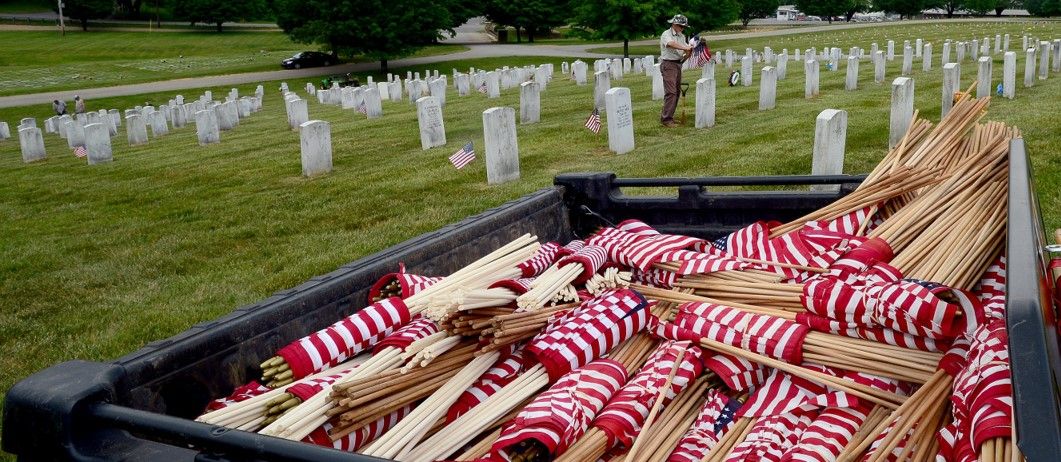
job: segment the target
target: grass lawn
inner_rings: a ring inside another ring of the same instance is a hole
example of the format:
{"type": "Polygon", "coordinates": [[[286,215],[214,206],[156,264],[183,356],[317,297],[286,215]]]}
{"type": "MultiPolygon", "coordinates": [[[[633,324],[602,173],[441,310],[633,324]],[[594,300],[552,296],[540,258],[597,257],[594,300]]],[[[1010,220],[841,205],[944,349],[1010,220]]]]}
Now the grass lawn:
{"type": "MultiPolygon", "coordinates": [[[[9,95],[137,83],[170,79],[280,69],[280,61],[298,51],[315,47],[291,42],[285,34],[278,32],[251,32],[230,30],[219,34],[212,32],[167,32],[71,31],[64,38],[53,32],[0,31],[0,87],[0,95],[9,95]]],[[[458,45],[438,45],[422,49],[415,56],[425,56],[458,52],[468,48],[458,45]]]]}
{"type": "MultiPolygon", "coordinates": [[[[718,40],[711,40],[708,35],[708,45],[713,52],[724,52],[728,47],[741,54],[747,46],[760,51],[767,45],[779,53],[787,48],[791,54],[796,49],[839,47],[846,53],[851,46],[860,46],[869,50],[871,42],[876,42],[885,52],[888,39],[896,41],[895,53],[901,56],[903,41],[910,40],[912,47],[917,37],[934,43],[934,54],[938,60],[942,51],[941,43],[945,39],[968,41],[989,36],[993,42],[995,34],[1011,34],[1010,51],[1019,51],[1023,34],[1054,38],[1061,36],[1061,24],[1057,21],[1043,21],[1013,22],[1009,21],[987,22],[944,21],[936,23],[905,24],[901,22],[888,23],[868,27],[775,36],[718,40]]],[[[659,45],[630,46],[630,56],[659,55],[659,45]]],[[[609,46],[587,50],[595,53],[623,54],[622,47],[609,46]]]]}
{"type": "MultiPolygon", "coordinates": [[[[300,177],[299,134],[289,131],[275,82],[268,82],[264,110],[221,135],[222,143],[200,148],[191,124],[143,146],[127,147],[124,126],[114,141],[115,162],[91,167],[73,156],[62,139],[46,134],[48,160],[28,165],[21,162],[17,140],[0,142],[0,287],[0,352],[0,392],[34,371],[66,359],[108,360],[294,285],[367,254],[549,185],[557,172],[612,171],[626,177],[785,174],[809,173],[815,115],[827,108],[846,109],[849,117],[845,172],[867,172],[886,152],[891,85],[872,83],[872,66],[863,62],[859,91],[844,91],[844,71],[821,71],[821,96],[808,100],[803,98],[803,66],[793,61],[778,87],[777,110],[758,112],[758,74],[752,87],[725,87],[725,65],[717,66],[717,127],[701,130],[692,129],[694,93],[687,98],[687,126],[669,131],[658,126],[659,101],[652,101],[650,83],[644,75],[629,75],[612,85],[631,88],[637,149],[623,157],[608,153],[606,133],[595,135],[581,126],[592,109],[593,85],[577,86],[560,73],[542,94],[542,123],[518,127],[522,180],[499,186],[486,186],[481,121],[481,111],[494,106],[519,107],[519,92],[512,88],[493,101],[478,93],[460,98],[451,87],[444,113],[448,145],[421,151],[414,104],[384,102],[384,118],[369,121],[355,111],[310,102],[310,117],[331,122],[335,172],[312,180],[300,177]],[[446,157],[472,140],[480,158],[461,171],[453,169],[446,157]]],[[[986,117],[1020,127],[1029,144],[1048,230],[1061,224],[1061,76],[1055,72],[1050,79],[1017,89],[1017,100],[994,100],[986,117]]],[[[916,107],[931,120],[939,120],[941,68],[923,74],[915,61],[916,107]]],[[[553,62],[559,67],[560,59],[517,57],[441,63],[429,67],[441,71],[553,62]]],[[[125,108],[147,101],[162,102],[174,96],[170,93],[89,101],[91,108],[125,108]]],[[[48,117],[48,107],[0,109],[0,118],[15,127],[22,116],[48,117]]],[[[838,38],[813,41],[816,46],[869,46],[869,42],[837,32],[838,38]]],[[[962,65],[962,87],[975,79],[976,67],[967,59],[962,65]]],[[[887,83],[898,75],[901,58],[889,63],[887,83]]],[[[994,81],[1001,79],[1001,58],[994,66],[994,81]]],[[[684,81],[694,83],[700,72],[689,71],[684,81]]],[[[1018,61],[1018,83],[1023,79],[1023,56],[1018,61]]],[[[287,81],[300,94],[304,81],[287,81]]],[[[239,86],[241,94],[252,93],[254,85],[239,86]]],[[[1056,25],[1042,36],[1060,36],[1056,25]]],[[[904,28],[882,28],[904,37],[904,28]]],[[[213,88],[215,96],[225,94],[228,88],[213,88]]],[[[200,92],[185,91],[188,100],[200,92]]]]}

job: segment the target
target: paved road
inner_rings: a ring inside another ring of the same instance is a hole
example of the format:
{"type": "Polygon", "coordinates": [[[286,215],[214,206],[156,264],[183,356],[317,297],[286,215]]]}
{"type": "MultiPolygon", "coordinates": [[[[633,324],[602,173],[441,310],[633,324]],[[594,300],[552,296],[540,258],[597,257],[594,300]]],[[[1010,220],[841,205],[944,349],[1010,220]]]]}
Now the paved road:
{"type": "Polygon", "coordinates": [[[469,21],[455,29],[456,36],[450,37],[446,37],[442,39],[442,43],[453,44],[483,44],[495,42],[494,36],[486,32],[485,18],[481,17],[470,18],[469,21]]]}
{"type": "MultiPolygon", "coordinates": [[[[350,64],[321,68],[259,72],[181,79],[147,83],[88,89],[0,97],[0,108],[50,103],[53,99],[60,98],[71,100],[74,94],[79,94],[88,99],[158,92],[176,91],[193,88],[236,85],[286,79],[293,79],[351,72],[361,72],[378,69],[378,62],[350,64]]],[[[435,56],[394,60],[389,63],[392,68],[424,65],[453,60],[514,56],[535,56],[595,59],[616,56],[589,52],[593,48],[621,46],[621,44],[595,43],[597,44],[564,45],[471,44],[465,52],[435,56]]],[[[800,27],[758,32],[729,33],[710,35],[713,40],[778,36],[811,32],[872,27],[886,27],[890,25],[935,24],[939,21],[925,20],[882,23],[858,23],[800,27]]],[[[650,45],[657,42],[653,39],[630,43],[640,45],[650,45]]],[[[999,19],[981,19],[985,22],[997,22],[999,19]]],[[[471,24],[470,29],[474,32],[475,26],[471,24]]]]}

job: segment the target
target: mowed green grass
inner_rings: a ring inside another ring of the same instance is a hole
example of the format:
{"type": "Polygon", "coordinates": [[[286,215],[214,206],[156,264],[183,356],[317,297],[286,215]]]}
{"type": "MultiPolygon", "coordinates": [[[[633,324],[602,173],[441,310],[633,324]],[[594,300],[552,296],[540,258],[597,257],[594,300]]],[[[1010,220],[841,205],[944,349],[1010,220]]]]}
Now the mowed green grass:
{"type": "MultiPolygon", "coordinates": [[[[0,31],[0,96],[137,83],[171,79],[280,69],[280,61],[298,51],[317,48],[311,45],[294,43],[282,32],[255,32],[231,30],[222,33],[189,31],[149,32],[130,32],[106,30],[92,30],[85,32],[69,28],[65,38],[54,32],[0,31]]],[[[464,51],[466,47],[455,45],[438,45],[422,49],[414,56],[424,56],[464,51]]]]}
{"type": "MultiPolygon", "coordinates": [[[[724,87],[726,68],[718,66],[717,127],[700,130],[692,128],[694,92],[686,100],[687,126],[668,130],[658,126],[659,101],[652,101],[649,79],[634,74],[612,84],[632,89],[636,150],[621,157],[608,152],[606,132],[595,135],[581,126],[592,109],[593,85],[577,86],[559,73],[560,59],[512,58],[442,63],[429,67],[449,75],[450,70],[554,62],[559,72],[542,95],[542,123],[518,127],[522,180],[498,186],[486,186],[481,111],[494,106],[519,107],[518,89],[505,90],[500,99],[491,100],[478,93],[458,98],[451,85],[444,113],[448,145],[426,151],[420,149],[415,108],[409,101],[384,103],[385,117],[369,121],[355,111],[309,102],[310,117],[331,122],[335,172],[312,180],[300,177],[299,135],[288,129],[276,82],[268,82],[264,110],[221,135],[222,143],[200,148],[191,125],[143,146],[127,147],[124,126],[114,141],[115,162],[89,167],[54,134],[45,135],[49,159],[28,165],[21,162],[17,140],[0,142],[0,279],[0,352],[0,392],[34,371],[67,359],[109,360],[328,271],[367,254],[550,185],[555,173],[581,171],[611,171],[625,177],[793,174],[809,173],[815,115],[830,107],[849,111],[845,172],[867,172],[887,151],[890,86],[872,82],[872,66],[863,62],[859,91],[843,90],[844,71],[821,71],[821,96],[805,100],[803,66],[793,62],[778,89],[777,110],[758,111],[758,74],[752,87],[724,87]],[[480,159],[458,172],[445,159],[469,140],[474,142],[480,159]]],[[[1031,153],[1047,228],[1061,227],[1061,80],[1057,73],[1029,89],[1018,87],[1016,100],[994,99],[985,120],[999,120],[1022,128],[1031,153]]],[[[924,74],[915,62],[916,106],[924,117],[939,120],[941,67],[924,74]]],[[[126,108],[147,101],[162,102],[174,95],[169,93],[90,101],[90,107],[126,108]]],[[[47,107],[0,109],[0,118],[15,127],[21,116],[47,117],[47,107]]],[[[976,69],[968,59],[962,64],[962,87],[974,80],[976,69]]],[[[898,75],[901,59],[888,63],[888,82],[898,75]]],[[[290,87],[303,95],[303,81],[289,81],[290,87]]],[[[1001,61],[995,61],[994,80],[1001,79],[1001,61]]],[[[689,71],[684,81],[694,83],[700,72],[689,71]]],[[[1023,56],[1018,60],[1018,83],[1023,80],[1023,56]]],[[[238,86],[242,95],[251,93],[254,85],[238,86]]],[[[229,88],[212,88],[219,99],[229,88]]],[[[201,92],[185,91],[190,100],[201,92]]]]}

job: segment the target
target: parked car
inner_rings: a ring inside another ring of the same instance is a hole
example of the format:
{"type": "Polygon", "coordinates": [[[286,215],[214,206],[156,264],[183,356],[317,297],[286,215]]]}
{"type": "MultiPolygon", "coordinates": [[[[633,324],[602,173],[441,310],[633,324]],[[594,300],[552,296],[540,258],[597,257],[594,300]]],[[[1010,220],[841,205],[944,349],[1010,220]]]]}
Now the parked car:
{"type": "Polygon", "coordinates": [[[335,57],[325,53],[310,51],[304,51],[295,54],[290,58],[285,59],[281,62],[281,66],[286,69],[298,69],[306,67],[329,66],[338,61],[335,57]]]}

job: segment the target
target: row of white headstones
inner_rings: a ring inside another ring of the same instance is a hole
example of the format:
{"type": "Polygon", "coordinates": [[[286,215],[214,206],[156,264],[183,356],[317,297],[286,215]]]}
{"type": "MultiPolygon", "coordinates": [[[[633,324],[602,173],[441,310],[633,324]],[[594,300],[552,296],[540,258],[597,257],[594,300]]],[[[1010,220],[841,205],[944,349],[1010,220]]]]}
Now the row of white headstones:
{"type": "MultiPolygon", "coordinates": [[[[151,127],[152,137],[157,138],[168,134],[171,128],[183,128],[188,122],[194,120],[199,141],[202,145],[220,142],[220,131],[232,129],[239,125],[239,120],[261,110],[264,87],[259,84],[254,96],[240,97],[236,88],[231,89],[224,102],[215,102],[211,91],[205,91],[198,100],[186,104],[182,95],[177,96],[158,108],[148,105],[124,110],[127,141],[130,146],[148,143],[147,126],[151,127]]],[[[20,145],[23,161],[27,163],[45,159],[46,153],[43,134],[53,133],[65,140],[70,149],[85,148],[88,165],[93,165],[113,161],[113,151],[111,138],[118,135],[118,129],[122,124],[122,117],[117,109],[102,109],[73,116],[66,114],[45,119],[43,133],[35,118],[22,118],[18,127],[20,145]]],[[[0,122],[0,140],[9,137],[9,129],[6,122],[0,122]]]]}
{"type": "MultiPolygon", "coordinates": [[[[339,105],[344,109],[361,108],[368,119],[382,117],[382,100],[402,101],[404,92],[416,104],[422,149],[426,150],[447,144],[442,111],[446,100],[447,76],[427,71],[422,81],[419,73],[407,73],[405,83],[399,76],[387,75],[387,82],[373,82],[370,76],[367,86],[318,89],[310,82],[305,89],[321,103],[339,105]]],[[[640,58],[607,59],[594,61],[595,107],[604,112],[610,150],[618,154],[630,152],[635,148],[631,98],[629,88],[611,86],[611,81],[621,79],[626,72],[643,73],[651,77],[653,100],[663,99],[663,84],[659,66],[651,55],[640,58]]],[[[531,124],[540,121],[540,95],[554,74],[551,64],[518,68],[506,67],[489,72],[472,68],[467,74],[452,70],[458,96],[467,96],[474,87],[493,99],[499,97],[502,89],[520,86],[520,124],[531,124]]],[[[494,184],[519,179],[519,161],[514,108],[494,107],[483,112],[483,124],[488,184],[494,184]]],[[[285,88],[283,90],[290,128],[301,131],[303,175],[310,176],[331,172],[330,123],[320,120],[309,120],[307,102],[285,88]]],[[[955,92],[960,91],[960,63],[968,53],[979,63],[977,97],[991,95],[992,59],[988,56],[977,56],[990,53],[990,39],[985,37],[983,41],[954,42],[947,40],[943,44],[942,114],[946,115],[952,105],[955,92]],[[957,51],[957,63],[950,60],[952,43],[957,51]]],[[[847,122],[847,111],[828,108],[817,117],[811,174],[842,174],[847,122]]],[[[777,80],[785,78],[789,57],[787,49],[776,55],[768,46],[761,53],[748,49],[741,58],[743,86],[753,85],[752,61],[774,64],[761,69],[759,111],[776,108],[777,80]]],[[[715,125],[715,64],[724,62],[732,68],[735,55],[731,49],[705,64],[696,86],[696,128],[706,128],[715,125]]],[[[897,144],[911,123],[914,110],[914,79],[900,76],[892,82],[892,92],[889,148],[897,144]]],[[[839,48],[828,48],[819,53],[813,48],[795,51],[794,60],[803,62],[806,70],[805,97],[812,98],[819,94],[819,60],[828,60],[834,72],[844,55],[839,48]]],[[[1054,71],[1061,71],[1061,39],[1049,42],[1031,39],[1040,46],[1028,48],[1025,85],[1031,87],[1035,78],[1036,54],[1039,59],[1039,79],[1047,79],[1052,54],[1054,71]]],[[[1003,95],[1012,99],[1015,91],[1016,53],[1007,51],[1009,36],[996,35],[996,52],[1004,52],[1003,95]]],[[[922,58],[924,71],[931,70],[932,44],[919,40],[904,43],[902,75],[911,76],[913,57],[922,58]]],[[[895,41],[888,40],[887,54],[874,43],[869,51],[875,66],[875,82],[883,83],[886,60],[895,60],[895,41]]],[[[858,63],[867,56],[864,49],[853,47],[846,56],[847,70],[845,90],[858,89],[858,63]]],[[[561,73],[569,76],[579,85],[585,85],[589,65],[581,61],[561,63],[561,73]]]]}

